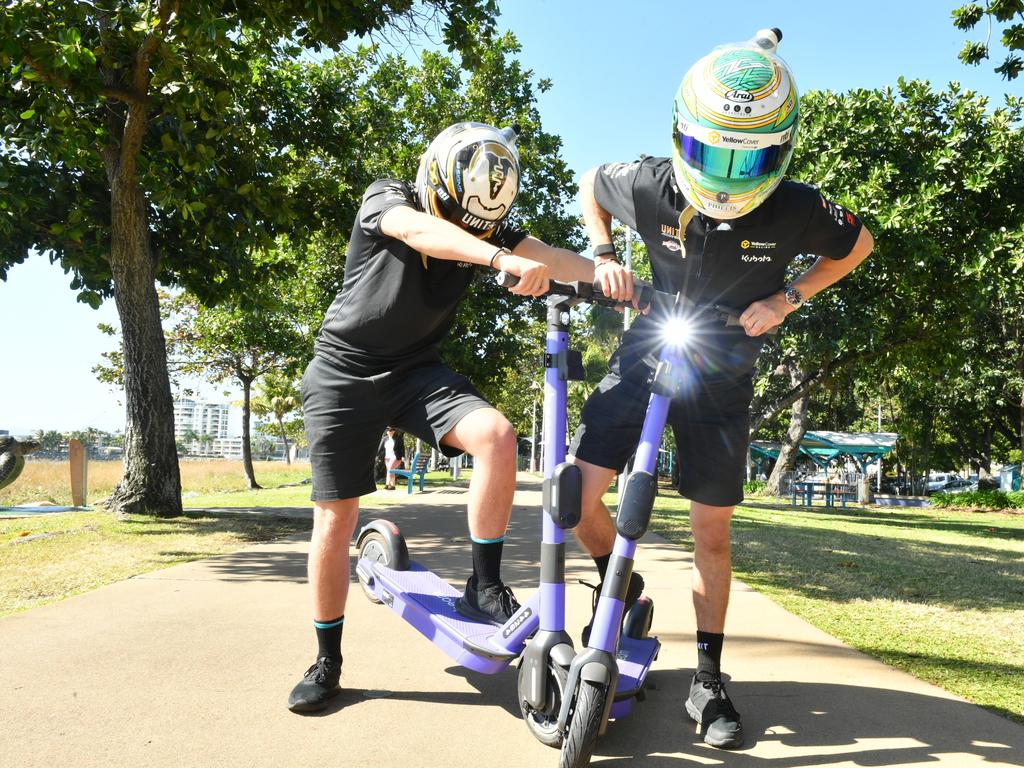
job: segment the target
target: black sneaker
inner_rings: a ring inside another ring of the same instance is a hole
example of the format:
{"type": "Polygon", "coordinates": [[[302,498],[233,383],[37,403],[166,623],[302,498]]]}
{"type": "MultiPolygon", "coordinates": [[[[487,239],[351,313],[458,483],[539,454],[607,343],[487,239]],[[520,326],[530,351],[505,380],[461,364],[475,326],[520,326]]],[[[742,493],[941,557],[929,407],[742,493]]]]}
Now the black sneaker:
{"type": "Polygon", "coordinates": [[[464,595],[457,600],[455,606],[457,612],[464,617],[480,623],[487,623],[496,626],[503,626],[520,607],[510,588],[501,583],[488,586],[483,589],[478,589],[473,576],[468,579],[464,595]]]}
{"type": "Polygon", "coordinates": [[[340,692],[340,685],[341,659],[336,660],[329,657],[320,657],[305,673],[303,679],[293,688],[288,700],[288,707],[291,711],[301,713],[320,711],[328,706],[330,700],[340,692]]]}
{"type": "Polygon", "coordinates": [[[720,677],[707,680],[699,680],[694,676],[685,706],[688,716],[699,724],[704,742],[709,745],[723,749],[736,749],[743,745],[743,733],[740,717],[727,694],[720,677]]]}
{"type": "MultiPolygon", "coordinates": [[[[634,571],[631,575],[623,610],[623,620],[630,609],[637,601],[642,594],[645,584],[641,575],[634,571]]],[[[590,622],[583,629],[581,635],[582,644],[585,648],[589,643],[592,626],[602,588],[603,582],[596,585],[581,581],[580,583],[593,588],[592,603],[592,614],[590,622]]]]}

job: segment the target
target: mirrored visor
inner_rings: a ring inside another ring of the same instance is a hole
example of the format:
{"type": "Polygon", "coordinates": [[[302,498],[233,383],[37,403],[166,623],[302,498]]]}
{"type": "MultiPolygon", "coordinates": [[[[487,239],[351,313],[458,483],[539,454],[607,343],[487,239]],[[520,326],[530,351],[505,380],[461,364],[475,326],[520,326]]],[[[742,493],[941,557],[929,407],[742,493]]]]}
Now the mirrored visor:
{"type": "Polygon", "coordinates": [[[711,146],[696,138],[676,131],[676,145],[681,158],[691,167],[711,176],[730,179],[749,179],[762,176],[778,169],[787,157],[793,142],[756,149],[732,149],[720,146],[711,146]]]}

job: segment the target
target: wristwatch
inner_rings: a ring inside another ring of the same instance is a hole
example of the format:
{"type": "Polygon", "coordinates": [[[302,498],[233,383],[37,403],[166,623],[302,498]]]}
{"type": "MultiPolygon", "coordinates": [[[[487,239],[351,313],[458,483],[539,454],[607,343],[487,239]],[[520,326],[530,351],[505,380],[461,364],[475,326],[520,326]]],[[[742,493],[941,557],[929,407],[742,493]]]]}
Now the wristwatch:
{"type": "Polygon", "coordinates": [[[606,258],[618,263],[618,258],[614,244],[610,243],[596,245],[592,251],[595,259],[600,258],[606,258]]]}
{"type": "Polygon", "coordinates": [[[783,294],[786,302],[795,308],[799,308],[804,303],[804,299],[799,290],[792,286],[787,286],[784,290],[783,294]]]}

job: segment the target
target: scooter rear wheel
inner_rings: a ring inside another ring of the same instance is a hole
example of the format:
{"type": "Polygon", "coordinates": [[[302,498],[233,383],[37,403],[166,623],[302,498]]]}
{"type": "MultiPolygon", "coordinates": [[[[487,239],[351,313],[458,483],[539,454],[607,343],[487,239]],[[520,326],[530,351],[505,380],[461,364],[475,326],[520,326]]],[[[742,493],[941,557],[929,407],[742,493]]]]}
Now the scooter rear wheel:
{"type": "Polygon", "coordinates": [[[584,768],[588,766],[601,728],[606,699],[609,694],[607,687],[587,681],[581,681],[574,709],[570,719],[568,731],[562,745],[559,764],[560,768],[584,768]]]}
{"type": "MultiPolygon", "coordinates": [[[[565,692],[568,673],[566,669],[549,659],[546,674],[546,704],[543,711],[536,710],[524,700],[520,699],[520,711],[529,730],[538,741],[549,747],[559,748],[563,741],[563,735],[557,728],[558,716],[565,692]]],[[[524,668],[520,665],[520,677],[519,690],[525,689],[522,677],[525,673],[524,668]]]]}
{"type": "MultiPolygon", "coordinates": [[[[365,559],[371,562],[380,563],[386,566],[390,566],[396,561],[396,553],[390,541],[383,535],[375,530],[365,534],[358,551],[358,559],[365,559]]],[[[371,586],[365,582],[357,570],[359,581],[365,595],[370,601],[378,604],[382,602],[375,594],[371,586]]]]}
{"type": "Polygon", "coordinates": [[[644,639],[648,637],[653,622],[654,608],[653,600],[645,596],[641,596],[628,612],[623,625],[623,635],[633,639],[644,639]]]}

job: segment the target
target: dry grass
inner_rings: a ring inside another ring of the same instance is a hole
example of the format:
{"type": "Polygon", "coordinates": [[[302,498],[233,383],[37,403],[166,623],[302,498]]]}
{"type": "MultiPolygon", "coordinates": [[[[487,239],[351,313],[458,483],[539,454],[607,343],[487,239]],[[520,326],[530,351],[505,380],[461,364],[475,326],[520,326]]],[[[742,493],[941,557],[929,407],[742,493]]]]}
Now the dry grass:
{"type": "MultiPolygon", "coordinates": [[[[23,472],[13,484],[0,491],[0,507],[43,502],[64,505],[71,505],[70,470],[68,461],[30,460],[26,464],[23,472]]],[[[179,463],[181,475],[183,495],[245,490],[246,484],[241,462],[228,460],[206,460],[198,461],[184,460],[179,463]]],[[[90,461],[88,468],[88,502],[93,503],[107,497],[121,478],[123,467],[120,461],[90,461]]],[[[273,487],[300,481],[310,476],[309,463],[300,463],[289,466],[281,462],[254,462],[254,471],[258,482],[265,487],[273,487]]]]}

